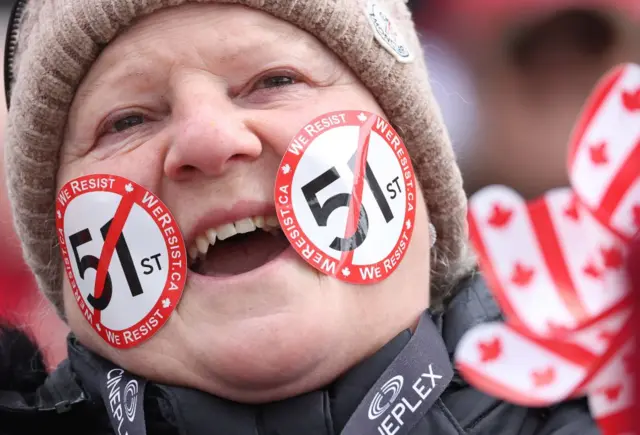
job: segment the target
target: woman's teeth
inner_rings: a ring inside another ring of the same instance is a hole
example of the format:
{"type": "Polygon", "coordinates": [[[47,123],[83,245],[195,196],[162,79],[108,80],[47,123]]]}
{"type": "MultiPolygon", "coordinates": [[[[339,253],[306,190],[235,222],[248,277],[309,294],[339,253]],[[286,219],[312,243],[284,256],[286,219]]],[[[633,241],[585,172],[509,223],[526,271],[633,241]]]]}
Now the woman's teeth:
{"type": "Polygon", "coordinates": [[[250,218],[245,218],[232,223],[224,224],[216,228],[211,228],[207,230],[202,234],[198,235],[195,240],[188,248],[188,254],[191,260],[195,260],[200,256],[206,255],[210,247],[214,245],[217,240],[225,240],[237,234],[245,234],[260,229],[270,232],[280,228],[279,222],[277,216],[257,216],[250,218]]]}

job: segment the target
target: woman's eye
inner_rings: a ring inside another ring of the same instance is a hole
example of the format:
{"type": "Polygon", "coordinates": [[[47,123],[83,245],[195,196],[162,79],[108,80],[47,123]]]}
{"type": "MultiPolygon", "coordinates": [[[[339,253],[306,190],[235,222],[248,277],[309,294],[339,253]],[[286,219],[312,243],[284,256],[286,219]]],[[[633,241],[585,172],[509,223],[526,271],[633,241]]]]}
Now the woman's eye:
{"type": "Polygon", "coordinates": [[[257,89],[266,89],[277,88],[290,85],[297,83],[296,79],[289,76],[279,75],[275,76],[267,77],[259,81],[256,86],[257,89]]]}
{"type": "Polygon", "coordinates": [[[129,115],[118,120],[114,122],[111,127],[111,133],[117,133],[121,132],[138,125],[144,123],[144,115],[129,115]]]}

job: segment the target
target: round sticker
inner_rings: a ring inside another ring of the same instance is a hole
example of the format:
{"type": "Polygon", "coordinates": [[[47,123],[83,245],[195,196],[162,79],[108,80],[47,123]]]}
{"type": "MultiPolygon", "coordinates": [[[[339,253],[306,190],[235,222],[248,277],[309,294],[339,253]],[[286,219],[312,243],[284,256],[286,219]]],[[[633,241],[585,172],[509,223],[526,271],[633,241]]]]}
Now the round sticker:
{"type": "Polygon", "coordinates": [[[382,281],[395,270],[405,255],[414,228],[417,183],[408,153],[401,138],[386,120],[372,113],[357,111],[331,112],[312,120],[295,135],[281,162],[275,184],[275,203],[281,227],[293,247],[306,262],[323,273],[350,283],[367,284],[382,281]]]}
{"type": "Polygon", "coordinates": [[[65,184],[58,194],[56,202],[56,224],[67,277],[80,310],[96,332],[111,346],[123,349],[135,346],[151,338],[166,322],[181,298],[187,274],[187,260],[184,240],[175,219],[162,201],[143,187],[127,179],[112,175],[95,174],[75,179],[65,184]]]}

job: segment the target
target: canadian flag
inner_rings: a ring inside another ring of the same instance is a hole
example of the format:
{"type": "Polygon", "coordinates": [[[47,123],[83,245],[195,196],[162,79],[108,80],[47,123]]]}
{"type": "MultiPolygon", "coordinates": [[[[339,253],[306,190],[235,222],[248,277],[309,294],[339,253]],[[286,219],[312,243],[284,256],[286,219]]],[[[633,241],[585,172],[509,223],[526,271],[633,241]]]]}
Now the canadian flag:
{"type": "Polygon", "coordinates": [[[460,341],[455,357],[458,370],[471,384],[493,396],[525,406],[547,406],[572,398],[586,396],[592,414],[605,435],[639,434],[632,426],[640,414],[634,414],[635,379],[635,305],[631,287],[633,281],[628,272],[640,273],[640,260],[629,266],[631,242],[640,231],[640,65],[627,64],[614,69],[604,77],[587,103],[569,144],[568,170],[571,186],[552,190],[534,201],[526,202],[513,190],[504,186],[490,186],[478,192],[469,201],[469,230],[482,272],[505,317],[505,322],[484,324],[471,329],[460,341]]]}
{"type": "Polygon", "coordinates": [[[575,128],[570,146],[568,163],[570,180],[575,192],[584,204],[592,210],[595,216],[625,239],[630,240],[640,229],[640,136],[640,67],[632,65],[615,69],[606,76],[588,102],[582,118],[575,128]]]}

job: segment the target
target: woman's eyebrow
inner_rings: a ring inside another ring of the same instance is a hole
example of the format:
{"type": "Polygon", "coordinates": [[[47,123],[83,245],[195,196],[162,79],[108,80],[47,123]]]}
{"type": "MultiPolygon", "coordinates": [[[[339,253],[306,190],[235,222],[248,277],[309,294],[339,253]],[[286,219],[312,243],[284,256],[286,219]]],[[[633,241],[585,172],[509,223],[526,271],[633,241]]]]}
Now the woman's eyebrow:
{"type": "Polygon", "coordinates": [[[94,95],[107,86],[112,85],[114,81],[127,81],[131,79],[136,79],[139,81],[147,81],[153,76],[148,71],[140,70],[130,70],[122,74],[117,74],[101,77],[86,85],[85,89],[78,90],[76,97],[76,104],[80,105],[91,99],[94,95]]]}
{"type": "Polygon", "coordinates": [[[83,85],[76,93],[76,104],[82,104],[103,88],[111,84],[115,81],[124,81],[132,79],[147,81],[151,79],[152,75],[145,64],[149,64],[149,60],[144,58],[144,53],[137,50],[130,50],[124,53],[117,64],[106,65],[107,68],[99,75],[83,85]]]}

